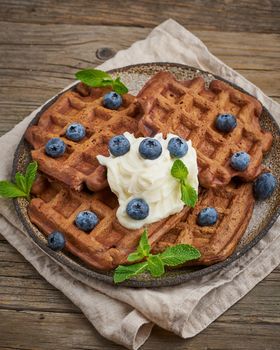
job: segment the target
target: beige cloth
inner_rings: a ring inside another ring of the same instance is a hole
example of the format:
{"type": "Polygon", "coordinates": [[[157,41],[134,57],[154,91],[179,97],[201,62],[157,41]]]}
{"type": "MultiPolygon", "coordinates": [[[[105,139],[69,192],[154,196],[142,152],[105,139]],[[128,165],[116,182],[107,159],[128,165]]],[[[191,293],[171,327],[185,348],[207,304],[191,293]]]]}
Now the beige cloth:
{"type": "MultiPolygon", "coordinates": [[[[0,204],[0,231],[9,242],[29,261],[44,278],[61,291],[78,306],[93,325],[103,336],[130,349],[138,349],[147,339],[154,324],[171,331],[184,338],[192,337],[200,332],[242,297],[275,268],[280,262],[280,252],[279,221],[275,223],[269,233],[249,252],[227,268],[204,277],[195,279],[179,286],[155,289],[131,289],[118,286],[114,287],[101,282],[90,279],[60,266],[43,252],[27,237],[10,200],[1,199],[0,204]]],[[[280,122],[280,110],[279,105],[266,96],[256,87],[212,55],[200,40],[173,20],[168,20],[157,27],[150,33],[146,39],[135,43],[129,49],[118,52],[116,56],[102,65],[101,69],[109,69],[137,63],[157,61],[176,62],[198,67],[219,75],[241,86],[256,96],[273,114],[280,122]]],[[[10,178],[13,155],[16,147],[29,122],[35,116],[36,110],[12,130],[0,139],[0,148],[3,155],[0,172],[0,179],[10,178]]]]}

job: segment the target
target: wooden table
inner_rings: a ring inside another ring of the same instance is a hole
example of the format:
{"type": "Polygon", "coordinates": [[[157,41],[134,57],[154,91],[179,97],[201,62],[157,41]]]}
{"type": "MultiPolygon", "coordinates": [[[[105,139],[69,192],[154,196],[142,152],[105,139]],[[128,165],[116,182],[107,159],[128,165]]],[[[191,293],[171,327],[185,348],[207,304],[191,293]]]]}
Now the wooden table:
{"type": "MultiPolygon", "coordinates": [[[[270,96],[280,102],[280,1],[257,0],[192,1],[146,1],[34,0],[0,0],[0,134],[5,133],[33,110],[73,80],[74,74],[79,68],[95,66],[118,50],[129,47],[135,41],[145,38],[152,28],[170,16],[192,31],[207,44],[210,50],[222,60],[260,87],[270,96]]],[[[101,337],[89,323],[80,311],[65,297],[48,283],[0,235],[0,349],[121,349],[123,348],[101,337]]],[[[280,349],[280,268],[278,268],[247,295],[200,334],[192,339],[184,340],[156,326],[143,349],[280,349]]]]}

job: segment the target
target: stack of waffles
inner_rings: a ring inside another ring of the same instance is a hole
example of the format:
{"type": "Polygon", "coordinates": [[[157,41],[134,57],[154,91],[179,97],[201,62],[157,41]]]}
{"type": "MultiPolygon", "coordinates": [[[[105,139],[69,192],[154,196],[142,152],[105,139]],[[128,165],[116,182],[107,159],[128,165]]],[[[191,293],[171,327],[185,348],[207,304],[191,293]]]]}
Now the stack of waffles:
{"type": "Polygon", "coordinates": [[[107,89],[91,88],[79,83],[73,90],[64,93],[42,113],[36,124],[29,127],[26,132],[26,139],[33,147],[32,158],[38,162],[40,173],[32,189],[33,196],[28,209],[30,220],[44,233],[48,235],[55,230],[63,232],[66,238],[66,250],[77,256],[88,266],[101,270],[111,270],[120,264],[126,264],[128,255],[136,249],[143,229],[131,230],[124,227],[118,222],[116,215],[118,204],[116,196],[111,192],[106,179],[106,169],[98,164],[96,155],[108,155],[108,142],[111,137],[128,131],[136,136],[153,136],[161,131],[164,135],[171,132],[185,139],[191,139],[198,156],[200,190],[197,204],[193,209],[186,206],[182,211],[157,222],[148,225],[148,236],[153,252],[163,251],[166,247],[181,243],[190,244],[201,250],[201,258],[190,263],[204,265],[209,265],[223,260],[232,254],[245,231],[251,218],[254,202],[251,182],[263,171],[262,164],[263,155],[270,149],[272,142],[272,135],[262,130],[258,121],[263,108],[257,100],[219,80],[214,80],[207,89],[204,80],[200,77],[187,81],[179,81],[169,72],[159,72],[148,81],[136,97],[128,94],[123,96],[123,104],[117,111],[104,108],[101,102],[107,89]],[[86,233],[78,229],[74,222],[78,213],[84,210],[92,210],[98,215],[100,222],[92,231],[86,233]],[[238,121],[237,126],[230,134],[224,134],[216,130],[214,124],[217,114],[233,113],[238,121]],[[61,158],[51,158],[45,154],[45,144],[52,137],[61,137],[67,145],[67,151],[61,158]],[[209,206],[215,207],[219,215],[219,219],[214,226],[198,226],[196,219],[201,209],[209,206]],[[246,171],[238,172],[229,165],[232,154],[240,150],[245,151],[251,156],[251,162],[246,171]],[[66,127],[73,122],[81,122],[86,128],[86,136],[81,142],[72,142],[65,137],[66,127]]]}

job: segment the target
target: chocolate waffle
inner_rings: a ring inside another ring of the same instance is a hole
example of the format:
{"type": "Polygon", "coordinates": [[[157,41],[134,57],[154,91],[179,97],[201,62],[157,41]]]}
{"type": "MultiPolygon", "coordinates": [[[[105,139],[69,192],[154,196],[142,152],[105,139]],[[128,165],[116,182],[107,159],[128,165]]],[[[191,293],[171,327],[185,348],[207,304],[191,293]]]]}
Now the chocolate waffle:
{"type": "Polygon", "coordinates": [[[111,110],[102,106],[102,97],[109,89],[90,88],[80,83],[74,90],[65,92],[48,108],[43,112],[38,121],[37,125],[30,126],[27,130],[25,136],[26,140],[33,146],[32,158],[38,162],[40,170],[46,174],[51,178],[62,182],[76,190],[82,190],[84,183],[91,190],[99,190],[107,186],[106,173],[106,169],[98,164],[96,156],[100,154],[104,155],[108,155],[108,141],[112,136],[128,131],[132,133],[136,133],[138,128],[139,112],[138,104],[134,96],[126,93],[123,97],[123,105],[117,110],[111,110]],[[54,137],[61,137],[67,146],[65,154],[58,158],[52,158],[45,154],[45,145],[47,141],[54,137]],[[65,137],[67,126],[74,122],[78,122],[83,124],[86,129],[86,137],[82,140],[78,142],[73,142],[65,137]]]}
{"type": "MultiPolygon", "coordinates": [[[[66,238],[66,250],[77,256],[86,264],[100,270],[110,270],[121,264],[126,264],[128,254],[135,250],[139,242],[143,229],[135,230],[129,230],[120,225],[115,215],[118,205],[117,198],[108,188],[90,195],[84,191],[79,192],[71,190],[69,187],[57,182],[51,182],[44,176],[40,176],[33,186],[32,192],[35,197],[31,200],[28,211],[31,222],[37,226],[46,236],[55,230],[63,232],[66,238]],[[86,233],[78,229],[74,223],[76,216],[80,211],[90,209],[98,215],[100,222],[91,232],[86,233]]],[[[254,203],[251,184],[244,184],[236,185],[232,184],[222,188],[203,190],[194,209],[187,207],[178,213],[148,226],[149,241],[154,251],[160,251],[166,247],[178,243],[190,243],[201,250],[202,258],[196,264],[209,264],[226,259],[235,248],[246,228],[251,216],[254,203]],[[215,225],[210,227],[199,227],[196,223],[197,214],[200,209],[208,206],[215,206],[219,214],[219,219],[215,225]]]]}
{"type": "MultiPolygon", "coordinates": [[[[134,230],[127,229],[120,224],[116,217],[116,211],[118,207],[117,197],[111,192],[109,187],[94,193],[80,192],[72,190],[63,184],[55,181],[51,182],[44,176],[39,176],[35,182],[32,189],[32,194],[36,197],[31,200],[28,209],[28,214],[31,222],[37,226],[41,231],[47,235],[56,230],[64,233],[66,240],[66,250],[77,256],[89,266],[102,270],[109,270],[114,268],[120,264],[126,263],[128,254],[135,250],[138,245],[140,237],[144,229],[134,230]],[[91,210],[96,213],[100,221],[98,225],[90,232],[86,233],[77,228],[74,222],[78,213],[84,210],[91,210]]],[[[185,215],[189,208],[185,207],[181,212],[162,220],[148,226],[151,245],[157,240],[170,228],[175,226],[185,215]]]]}
{"type": "Polygon", "coordinates": [[[224,260],[232,254],[245,231],[250,220],[254,206],[254,199],[252,193],[252,185],[249,183],[238,184],[232,183],[224,187],[220,187],[208,189],[203,189],[199,195],[199,199],[194,209],[188,211],[186,218],[168,231],[165,235],[161,236],[160,240],[153,246],[153,252],[158,253],[170,246],[178,244],[191,244],[200,250],[202,257],[198,260],[189,262],[192,265],[210,265],[224,260]],[[219,217],[215,225],[211,226],[198,226],[197,221],[198,213],[204,208],[209,206],[213,207],[217,210],[219,217]]]}
{"type": "Polygon", "coordinates": [[[264,154],[270,149],[272,142],[272,134],[264,131],[260,128],[259,120],[262,110],[261,104],[254,98],[238,90],[219,80],[213,80],[206,89],[204,80],[201,76],[189,81],[177,81],[170,72],[159,72],[147,82],[138,95],[138,99],[142,107],[144,114],[139,123],[140,132],[146,136],[152,136],[159,132],[165,134],[171,132],[187,139],[191,139],[193,146],[197,149],[199,172],[199,181],[202,186],[208,188],[220,186],[228,184],[232,178],[237,176],[246,181],[250,181],[256,178],[262,170],[261,162],[264,154]],[[237,119],[237,127],[228,134],[223,134],[215,128],[214,124],[217,114],[230,113],[235,115],[237,119]],[[247,169],[242,172],[234,170],[230,165],[230,158],[236,151],[244,151],[250,154],[251,160],[247,169]]]}

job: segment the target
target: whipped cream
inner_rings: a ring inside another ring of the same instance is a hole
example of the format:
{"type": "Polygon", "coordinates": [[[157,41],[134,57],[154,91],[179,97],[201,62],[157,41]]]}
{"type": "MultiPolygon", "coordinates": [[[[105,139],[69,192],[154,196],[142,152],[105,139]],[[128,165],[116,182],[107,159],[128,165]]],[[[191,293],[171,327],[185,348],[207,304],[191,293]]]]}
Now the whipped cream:
{"type": "MultiPolygon", "coordinates": [[[[125,227],[131,229],[138,229],[147,224],[153,223],[179,212],[183,209],[184,205],[181,199],[180,183],[171,174],[171,169],[175,159],[171,157],[167,148],[169,140],[178,135],[168,134],[165,140],[161,134],[157,134],[154,138],[158,140],[162,146],[162,153],[156,160],[151,160],[142,158],[138,151],[139,145],[144,138],[136,138],[131,134],[125,131],[124,136],[130,141],[130,151],[120,157],[115,157],[111,155],[107,157],[100,155],[97,156],[99,163],[107,167],[107,177],[110,188],[118,196],[119,206],[116,215],[120,223],[125,227]],[[144,220],[135,220],[128,216],[126,209],[128,202],[134,198],[141,198],[145,200],[149,206],[149,214],[144,220]]],[[[198,172],[196,152],[190,140],[187,141],[188,151],[186,155],[180,159],[187,166],[189,173],[186,181],[198,192],[198,172]]]]}

